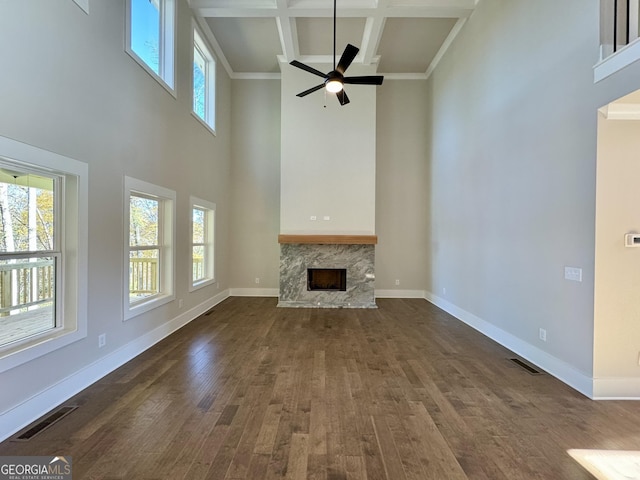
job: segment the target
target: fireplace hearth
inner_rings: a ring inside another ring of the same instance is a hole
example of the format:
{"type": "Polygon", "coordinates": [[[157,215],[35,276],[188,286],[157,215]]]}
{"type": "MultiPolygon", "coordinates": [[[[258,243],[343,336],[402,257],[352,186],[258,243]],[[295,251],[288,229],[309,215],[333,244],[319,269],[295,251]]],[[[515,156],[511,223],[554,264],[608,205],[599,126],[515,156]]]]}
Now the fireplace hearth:
{"type": "MultiPolygon", "coordinates": [[[[296,242],[304,242],[305,238],[297,238],[287,241],[281,241],[279,307],[349,308],[376,308],[374,290],[375,270],[375,246],[372,241],[366,244],[360,243],[337,243],[343,239],[338,236],[316,238],[312,240],[317,243],[292,243],[296,242]]],[[[360,238],[349,238],[348,241],[360,241],[360,238]]]]}

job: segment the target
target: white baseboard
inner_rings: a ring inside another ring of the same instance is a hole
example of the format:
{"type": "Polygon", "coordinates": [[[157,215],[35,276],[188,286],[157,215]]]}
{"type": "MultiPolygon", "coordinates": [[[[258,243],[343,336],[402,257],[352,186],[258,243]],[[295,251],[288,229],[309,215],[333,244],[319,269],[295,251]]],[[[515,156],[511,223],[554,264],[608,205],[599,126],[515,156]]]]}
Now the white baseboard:
{"type": "Polygon", "coordinates": [[[640,400],[640,378],[634,377],[624,377],[620,378],[594,378],[593,383],[593,399],[600,400],[640,400]]]}
{"type": "MultiPolygon", "coordinates": [[[[279,290],[276,288],[231,288],[229,296],[236,297],[279,297],[279,290]]],[[[375,298],[425,298],[425,290],[375,290],[375,298]]]]}
{"type": "Polygon", "coordinates": [[[380,289],[375,291],[375,298],[417,298],[424,299],[426,294],[425,290],[394,290],[390,289],[386,290],[380,289]]]}
{"type": "Polygon", "coordinates": [[[530,362],[536,365],[589,398],[594,398],[594,382],[590,376],[576,369],[571,365],[530,344],[515,336],[437,296],[430,292],[426,292],[425,299],[515,353],[530,362]]]}
{"type": "Polygon", "coordinates": [[[236,297],[279,297],[279,290],[276,288],[232,288],[228,291],[230,292],[229,296],[236,297]]]}
{"type": "Polygon", "coordinates": [[[197,306],[186,311],[173,319],[110,353],[66,378],[19,404],[5,411],[0,414],[0,441],[7,439],[54,408],[132,359],[229,297],[229,291],[225,290],[197,306]]]}

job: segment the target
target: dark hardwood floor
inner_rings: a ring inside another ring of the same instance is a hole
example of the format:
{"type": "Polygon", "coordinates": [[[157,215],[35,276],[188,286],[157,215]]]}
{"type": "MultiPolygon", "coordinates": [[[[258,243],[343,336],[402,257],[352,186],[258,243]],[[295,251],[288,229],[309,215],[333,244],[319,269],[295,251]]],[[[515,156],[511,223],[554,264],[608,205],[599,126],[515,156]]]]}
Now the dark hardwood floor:
{"type": "Polygon", "coordinates": [[[27,442],[6,441],[0,444],[0,455],[70,455],[73,459],[73,479],[324,479],[328,480],[509,479],[594,479],[566,453],[571,448],[640,450],[640,402],[593,402],[548,375],[531,375],[509,360],[510,352],[423,300],[378,300],[378,310],[316,309],[277,309],[275,298],[231,298],[65,403],[80,405],[77,410],[27,442]]]}

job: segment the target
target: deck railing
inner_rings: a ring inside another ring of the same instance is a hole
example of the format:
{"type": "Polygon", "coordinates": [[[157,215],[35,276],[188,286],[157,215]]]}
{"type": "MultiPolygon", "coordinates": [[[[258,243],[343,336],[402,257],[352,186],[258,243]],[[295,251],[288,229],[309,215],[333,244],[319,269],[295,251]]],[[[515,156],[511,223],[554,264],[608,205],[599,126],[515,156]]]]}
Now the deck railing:
{"type": "Polygon", "coordinates": [[[204,257],[193,257],[193,264],[192,269],[193,267],[192,280],[201,280],[205,278],[206,274],[205,270],[204,257]]]}
{"type": "Polygon", "coordinates": [[[52,301],[54,297],[55,287],[55,258],[45,259],[31,259],[17,260],[13,263],[0,264],[0,316],[6,316],[14,312],[52,301]]]}
{"type": "MultiPolygon", "coordinates": [[[[0,316],[5,316],[25,310],[31,307],[53,301],[55,293],[55,258],[34,260],[28,259],[15,261],[15,263],[8,263],[0,264],[0,316]]],[[[154,258],[135,258],[130,260],[130,294],[137,296],[153,295],[158,293],[158,260],[154,258]]],[[[204,258],[193,258],[193,278],[198,279],[205,277],[204,258]]]]}
{"type": "MultiPolygon", "coordinates": [[[[149,295],[153,295],[159,292],[158,287],[158,259],[154,258],[131,258],[129,272],[130,270],[129,292],[132,297],[144,297],[149,295]]],[[[193,257],[193,279],[201,279],[205,278],[205,266],[203,257],[193,257]]]]}
{"type": "Polygon", "coordinates": [[[601,22],[600,28],[601,34],[600,38],[601,48],[601,59],[608,57],[622,48],[638,39],[640,35],[640,0],[601,0],[601,10],[600,14],[601,22]]]}
{"type": "Polygon", "coordinates": [[[129,281],[129,287],[130,295],[137,296],[141,296],[152,295],[158,293],[158,258],[131,258],[129,264],[129,272],[130,276],[129,281]]]}

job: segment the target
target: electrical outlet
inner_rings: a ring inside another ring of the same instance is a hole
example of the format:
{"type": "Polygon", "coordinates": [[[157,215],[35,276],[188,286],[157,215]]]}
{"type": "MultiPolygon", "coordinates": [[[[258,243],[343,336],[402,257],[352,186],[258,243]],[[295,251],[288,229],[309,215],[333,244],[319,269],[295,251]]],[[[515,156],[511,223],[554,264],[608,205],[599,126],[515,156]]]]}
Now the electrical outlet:
{"type": "Polygon", "coordinates": [[[540,328],[539,331],[539,339],[545,342],[547,341],[547,334],[546,329],[540,328]]]}
{"type": "Polygon", "coordinates": [[[106,345],[106,334],[102,333],[104,334],[100,334],[98,338],[98,345],[100,349],[106,345]]]}
{"type": "Polygon", "coordinates": [[[317,216],[313,215],[314,216],[310,216],[310,221],[315,221],[317,220],[317,216]]]}
{"type": "Polygon", "coordinates": [[[178,306],[179,308],[183,308],[184,304],[184,303],[183,299],[179,299],[178,302],[178,306]]]}
{"type": "Polygon", "coordinates": [[[330,221],[330,216],[326,215],[324,217],[323,215],[323,220],[328,221],[330,221]]]}
{"type": "Polygon", "coordinates": [[[260,279],[261,278],[257,277],[255,279],[255,284],[259,284],[260,283],[260,279]]]}
{"type": "Polygon", "coordinates": [[[398,286],[400,285],[400,280],[398,279],[395,280],[395,285],[398,286]]]}
{"type": "Polygon", "coordinates": [[[442,291],[443,296],[446,296],[446,288],[444,287],[443,286],[442,291]]]}

